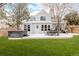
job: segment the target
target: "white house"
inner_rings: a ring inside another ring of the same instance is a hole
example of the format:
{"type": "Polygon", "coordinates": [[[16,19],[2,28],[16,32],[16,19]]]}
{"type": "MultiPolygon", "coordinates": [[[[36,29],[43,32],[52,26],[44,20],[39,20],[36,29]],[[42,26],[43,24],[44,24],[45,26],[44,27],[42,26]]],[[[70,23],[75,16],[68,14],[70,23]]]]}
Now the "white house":
{"type": "MultiPolygon", "coordinates": [[[[57,21],[56,23],[52,16],[50,11],[48,12],[43,9],[39,11],[36,11],[30,14],[30,18],[31,17],[29,21],[26,20],[22,21],[21,30],[28,30],[28,34],[45,34],[48,30],[53,29],[55,29],[57,21]]],[[[61,24],[63,27],[61,28],[64,28],[64,23],[66,23],[62,21],[61,24]]]]}

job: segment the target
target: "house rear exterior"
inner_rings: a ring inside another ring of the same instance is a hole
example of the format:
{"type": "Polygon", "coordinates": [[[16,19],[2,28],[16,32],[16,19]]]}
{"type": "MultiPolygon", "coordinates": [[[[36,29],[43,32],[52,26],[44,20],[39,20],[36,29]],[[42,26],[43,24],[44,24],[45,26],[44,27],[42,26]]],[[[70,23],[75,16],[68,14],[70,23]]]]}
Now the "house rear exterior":
{"type": "MultiPolygon", "coordinates": [[[[25,20],[23,21],[21,26],[21,30],[25,30],[26,31],[27,29],[28,33],[29,34],[46,34],[48,30],[52,30],[50,29],[54,30],[57,24],[57,22],[53,19],[52,14],[50,11],[48,12],[44,10],[40,10],[42,11],[36,11],[30,14],[30,18],[31,17],[29,21],[25,20]]],[[[62,26],[62,28],[63,30],[65,26],[65,22],[62,21],[60,25],[62,26]]]]}

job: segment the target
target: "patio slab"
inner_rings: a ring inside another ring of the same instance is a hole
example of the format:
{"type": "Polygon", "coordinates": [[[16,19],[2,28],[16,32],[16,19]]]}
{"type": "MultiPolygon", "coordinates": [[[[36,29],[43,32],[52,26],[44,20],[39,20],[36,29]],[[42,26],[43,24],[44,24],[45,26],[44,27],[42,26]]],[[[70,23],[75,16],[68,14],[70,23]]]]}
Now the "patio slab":
{"type": "MultiPolygon", "coordinates": [[[[33,38],[58,38],[59,40],[60,38],[72,38],[73,36],[76,35],[76,34],[72,34],[72,33],[60,33],[60,35],[59,36],[49,36],[44,34],[31,34],[28,37],[22,37],[22,38],[8,38],[8,39],[13,39],[14,40],[14,39],[30,39],[31,38],[33,39],[33,38]]],[[[78,34],[77,34],[78,35],[78,34]]]]}

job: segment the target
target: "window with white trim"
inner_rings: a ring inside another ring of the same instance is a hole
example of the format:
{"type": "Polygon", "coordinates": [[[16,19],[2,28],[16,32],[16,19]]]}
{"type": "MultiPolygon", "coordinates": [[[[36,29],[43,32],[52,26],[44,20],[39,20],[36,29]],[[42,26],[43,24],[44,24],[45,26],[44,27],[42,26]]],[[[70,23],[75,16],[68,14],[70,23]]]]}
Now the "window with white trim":
{"type": "Polygon", "coordinates": [[[48,25],[48,30],[50,30],[50,25],[48,25]]]}
{"type": "Polygon", "coordinates": [[[47,25],[45,25],[45,31],[47,31],[47,25]]]}
{"type": "Polygon", "coordinates": [[[30,25],[28,25],[28,31],[30,31],[30,25]]]}
{"type": "Polygon", "coordinates": [[[46,31],[50,30],[50,25],[41,25],[41,31],[46,31]]]}
{"type": "Polygon", "coordinates": [[[46,17],[45,16],[41,16],[40,19],[41,21],[45,21],[46,19],[46,17]]]}
{"type": "Polygon", "coordinates": [[[41,25],[41,31],[43,31],[43,25],[41,25]]]}
{"type": "Polygon", "coordinates": [[[26,28],[26,24],[24,24],[24,28],[25,32],[27,29],[26,28]]]}
{"type": "Polygon", "coordinates": [[[25,23],[24,28],[25,32],[26,30],[29,31],[30,31],[30,25],[26,25],[25,23]]]}

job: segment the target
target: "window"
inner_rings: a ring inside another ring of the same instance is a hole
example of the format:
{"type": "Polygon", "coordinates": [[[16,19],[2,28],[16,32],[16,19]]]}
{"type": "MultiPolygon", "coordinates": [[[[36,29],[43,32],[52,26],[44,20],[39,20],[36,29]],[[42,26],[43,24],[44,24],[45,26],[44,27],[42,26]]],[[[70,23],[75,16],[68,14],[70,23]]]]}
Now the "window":
{"type": "Polygon", "coordinates": [[[50,25],[48,25],[48,30],[50,30],[50,25]]]}
{"type": "Polygon", "coordinates": [[[30,31],[30,25],[26,26],[28,25],[24,25],[24,29],[26,32],[26,30],[30,31]]]}
{"type": "Polygon", "coordinates": [[[50,18],[53,19],[53,17],[50,18]]]}
{"type": "Polygon", "coordinates": [[[41,25],[41,31],[46,31],[50,30],[50,25],[41,25]]]}
{"type": "Polygon", "coordinates": [[[30,25],[28,25],[28,31],[30,31],[30,25]]]}
{"type": "Polygon", "coordinates": [[[26,25],[24,25],[24,29],[26,32],[27,28],[26,30],[26,25]]]}
{"type": "Polygon", "coordinates": [[[41,15],[40,20],[45,21],[46,19],[46,17],[45,16],[42,16],[41,15]]]}
{"type": "Polygon", "coordinates": [[[39,27],[37,24],[36,28],[38,29],[39,27]]]}
{"type": "Polygon", "coordinates": [[[41,31],[43,31],[43,25],[41,25],[41,31]]]}
{"type": "Polygon", "coordinates": [[[45,31],[47,31],[47,25],[45,25],[45,31]]]}

